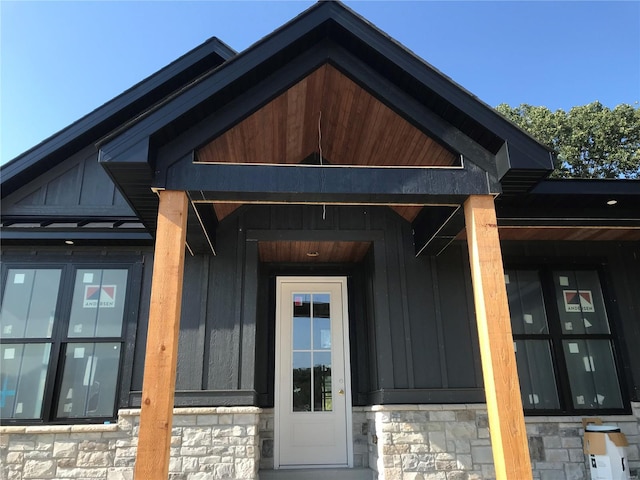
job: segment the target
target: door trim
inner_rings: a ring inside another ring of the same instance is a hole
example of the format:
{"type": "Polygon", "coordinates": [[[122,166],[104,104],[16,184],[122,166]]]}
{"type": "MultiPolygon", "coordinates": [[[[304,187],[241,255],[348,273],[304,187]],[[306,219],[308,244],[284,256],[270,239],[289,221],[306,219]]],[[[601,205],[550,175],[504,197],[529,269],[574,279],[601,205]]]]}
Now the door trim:
{"type": "MultiPolygon", "coordinates": [[[[282,283],[293,283],[301,285],[308,283],[337,283],[341,284],[343,317],[343,343],[345,395],[345,409],[347,460],[346,468],[353,468],[353,429],[352,408],[351,375],[349,336],[348,293],[346,276],[276,276],[276,298],[275,329],[276,333],[275,346],[276,351],[275,358],[274,399],[274,469],[299,468],[299,467],[280,466],[280,416],[279,412],[280,398],[280,388],[279,384],[281,365],[280,357],[281,347],[281,333],[282,323],[280,319],[282,307],[280,302],[282,283]]],[[[336,468],[336,465],[308,465],[303,468],[336,468]]]]}

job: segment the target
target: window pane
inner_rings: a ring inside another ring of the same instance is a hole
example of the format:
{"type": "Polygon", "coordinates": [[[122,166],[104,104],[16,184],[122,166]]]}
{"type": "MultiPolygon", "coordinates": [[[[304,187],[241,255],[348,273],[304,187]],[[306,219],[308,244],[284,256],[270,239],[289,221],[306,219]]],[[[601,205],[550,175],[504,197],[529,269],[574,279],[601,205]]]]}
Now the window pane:
{"type": "Polygon", "coordinates": [[[549,342],[545,340],[516,340],[514,344],[522,399],[524,408],[529,410],[544,409],[556,409],[560,408],[557,392],[549,342]]]}
{"type": "Polygon", "coordinates": [[[332,386],[331,363],[331,352],[314,352],[314,411],[332,411],[332,386]]]}
{"type": "Polygon", "coordinates": [[[313,321],[314,335],[314,339],[313,344],[314,350],[331,350],[331,333],[330,318],[314,318],[313,321]]]}
{"type": "Polygon", "coordinates": [[[573,404],[576,409],[614,409],[623,407],[618,378],[611,345],[609,340],[564,340],[563,345],[569,376],[573,404]]]}
{"type": "Polygon", "coordinates": [[[293,350],[311,350],[311,319],[308,317],[294,317],[293,322],[293,350]]]}
{"type": "Polygon", "coordinates": [[[61,274],[61,269],[10,269],[8,273],[0,317],[0,337],[5,338],[50,338],[52,333],[61,274]]]}
{"type": "Polygon", "coordinates": [[[294,293],[293,296],[294,313],[293,317],[310,317],[311,315],[310,302],[311,304],[311,298],[309,294],[298,293],[294,293]]]}
{"type": "Polygon", "coordinates": [[[73,343],[67,345],[64,365],[64,369],[57,414],[59,418],[100,417],[110,417],[114,415],[116,389],[118,376],[121,345],[117,343],[73,343]]]}
{"type": "Polygon", "coordinates": [[[592,334],[610,333],[608,321],[597,272],[593,271],[558,271],[553,274],[556,292],[558,309],[563,333],[568,334],[592,334]]]}
{"type": "Polygon", "coordinates": [[[68,337],[121,337],[127,282],[127,269],[79,269],[76,273],[72,307],[68,332],[68,337]]]}
{"type": "Polygon", "coordinates": [[[505,281],[507,290],[511,319],[513,334],[543,334],[548,333],[547,321],[541,285],[538,272],[531,270],[510,270],[505,272],[505,281]]]}
{"type": "Polygon", "coordinates": [[[2,418],[36,419],[41,417],[45,382],[50,355],[50,344],[12,344],[0,346],[1,371],[0,398],[0,410],[2,418]]]}
{"type": "Polygon", "coordinates": [[[311,397],[311,352],[293,352],[293,412],[307,412],[311,411],[312,400],[311,397]]]}

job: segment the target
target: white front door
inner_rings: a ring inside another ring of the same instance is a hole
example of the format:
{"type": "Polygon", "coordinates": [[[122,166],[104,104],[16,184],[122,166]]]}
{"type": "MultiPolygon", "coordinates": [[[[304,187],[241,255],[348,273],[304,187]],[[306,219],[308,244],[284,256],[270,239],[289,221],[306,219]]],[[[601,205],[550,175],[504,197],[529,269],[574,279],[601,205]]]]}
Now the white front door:
{"type": "Polygon", "coordinates": [[[350,380],[349,369],[347,293],[346,277],[278,277],[276,299],[276,371],[275,394],[275,468],[300,467],[352,467],[350,380]]]}

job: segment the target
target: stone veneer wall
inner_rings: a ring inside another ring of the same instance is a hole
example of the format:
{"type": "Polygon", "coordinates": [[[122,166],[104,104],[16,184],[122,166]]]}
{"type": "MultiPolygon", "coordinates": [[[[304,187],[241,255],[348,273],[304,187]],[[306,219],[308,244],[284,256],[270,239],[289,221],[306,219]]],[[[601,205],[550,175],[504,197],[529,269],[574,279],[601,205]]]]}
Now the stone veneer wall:
{"type": "MultiPolygon", "coordinates": [[[[490,480],[495,478],[486,407],[482,405],[394,405],[369,407],[367,414],[369,425],[369,465],[377,474],[378,480],[490,480]]],[[[534,479],[547,480],[583,480],[591,477],[582,448],[582,417],[576,416],[526,417],[526,422],[534,479]]],[[[627,452],[632,478],[639,478],[640,464],[640,403],[634,403],[632,415],[601,417],[604,423],[618,425],[629,441],[627,452]]]]}
{"type": "MultiPolygon", "coordinates": [[[[57,425],[20,427],[0,426],[0,480],[42,479],[73,480],[83,479],[126,480],[133,479],[133,468],[135,460],[140,410],[136,409],[120,410],[117,424],[97,425],[57,425]]],[[[259,451],[258,444],[258,426],[261,409],[253,407],[219,407],[215,408],[176,408],[174,412],[171,445],[170,480],[193,480],[216,479],[252,480],[258,478],[259,451]]]]}
{"type": "MultiPolygon", "coordinates": [[[[353,408],[354,467],[371,467],[379,480],[489,480],[495,477],[485,405],[390,405],[353,408]]],[[[118,424],[98,425],[0,427],[0,480],[50,479],[67,480],[89,479],[132,480],[140,410],[120,410],[118,424]]],[[[254,480],[258,478],[258,468],[273,469],[273,410],[250,407],[219,407],[215,408],[179,408],[174,410],[171,447],[170,480],[193,480],[216,479],[254,480]]],[[[585,480],[589,478],[589,470],[582,452],[582,416],[558,417],[526,417],[527,431],[535,480],[585,480]]],[[[633,403],[633,415],[602,417],[605,423],[618,425],[629,441],[627,452],[632,478],[640,478],[640,403],[633,403]]]]}

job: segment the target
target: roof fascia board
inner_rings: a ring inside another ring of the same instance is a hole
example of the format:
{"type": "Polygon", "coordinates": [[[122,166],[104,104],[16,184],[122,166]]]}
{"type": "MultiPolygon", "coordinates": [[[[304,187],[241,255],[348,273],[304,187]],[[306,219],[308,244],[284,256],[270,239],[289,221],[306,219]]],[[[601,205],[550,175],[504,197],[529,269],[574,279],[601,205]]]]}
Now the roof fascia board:
{"type": "Polygon", "coordinates": [[[379,54],[399,67],[454,106],[505,140],[523,150],[511,158],[511,168],[530,168],[537,166],[542,169],[553,169],[553,162],[548,148],[510,122],[485,103],[448,77],[385,34],[379,29],[353,13],[344,9],[344,14],[335,16],[334,20],[342,26],[347,32],[356,37],[379,54]],[[526,157],[526,161],[522,162],[521,155],[526,157]]]}
{"type": "Polygon", "coordinates": [[[331,62],[340,70],[413,125],[426,132],[455,151],[461,154],[468,160],[473,162],[495,178],[497,174],[495,156],[474,141],[458,129],[416,101],[402,90],[359,59],[340,47],[332,51],[331,62]]]}
{"type": "Polygon", "coordinates": [[[244,94],[189,129],[164,146],[160,148],[156,156],[156,187],[164,187],[164,173],[169,165],[210,141],[244,119],[320,66],[328,59],[331,64],[416,127],[426,132],[453,150],[463,155],[466,161],[471,161],[487,172],[492,181],[492,190],[497,193],[501,191],[497,177],[495,156],[476,143],[455,127],[436,115],[427,108],[419,104],[398,88],[339,46],[326,39],[321,48],[317,47],[305,53],[244,94]]]}
{"type": "Polygon", "coordinates": [[[196,124],[159,149],[156,155],[157,187],[164,187],[164,173],[171,164],[189,154],[195,149],[199,148],[240,122],[266,104],[310,74],[325,63],[329,54],[329,41],[323,41],[313,49],[296,58],[269,77],[196,124]]]}
{"type": "Polygon", "coordinates": [[[329,9],[317,7],[308,11],[306,15],[298,17],[284,27],[230,59],[220,68],[215,71],[205,75],[176,95],[152,109],[129,125],[125,135],[122,131],[115,136],[107,136],[97,146],[106,153],[106,158],[115,158],[122,152],[145,136],[150,136],[163,126],[177,119],[217,92],[218,92],[258,66],[268,61],[282,50],[283,46],[292,44],[322,25],[326,21],[330,19],[329,9]],[[188,91],[190,95],[184,95],[188,91]]]}
{"type": "MultiPolygon", "coordinates": [[[[197,63],[215,55],[223,62],[235,55],[235,51],[215,37],[195,48],[155,73],[146,78],[116,97],[99,107],[62,130],[54,134],[40,143],[1,167],[3,190],[6,184],[42,160],[89,131],[159,87],[197,63]]],[[[88,143],[95,141],[97,137],[92,139],[88,143]]],[[[104,135],[105,131],[98,136],[104,135]]]]}

